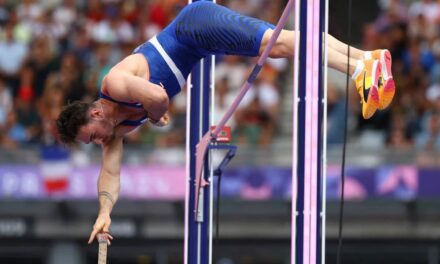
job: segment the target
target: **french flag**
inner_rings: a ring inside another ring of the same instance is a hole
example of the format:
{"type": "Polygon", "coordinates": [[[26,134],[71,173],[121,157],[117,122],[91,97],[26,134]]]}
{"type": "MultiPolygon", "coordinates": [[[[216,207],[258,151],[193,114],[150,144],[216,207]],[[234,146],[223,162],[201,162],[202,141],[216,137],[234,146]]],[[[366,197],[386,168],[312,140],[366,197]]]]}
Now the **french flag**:
{"type": "Polygon", "coordinates": [[[44,181],[44,186],[47,194],[63,194],[68,188],[68,177],[71,171],[71,166],[69,160],[69,152],[65,149],[59,148],[61,147],[46,147],[42,149],[41,154],[40,172],[43,177],[44,181]]]}

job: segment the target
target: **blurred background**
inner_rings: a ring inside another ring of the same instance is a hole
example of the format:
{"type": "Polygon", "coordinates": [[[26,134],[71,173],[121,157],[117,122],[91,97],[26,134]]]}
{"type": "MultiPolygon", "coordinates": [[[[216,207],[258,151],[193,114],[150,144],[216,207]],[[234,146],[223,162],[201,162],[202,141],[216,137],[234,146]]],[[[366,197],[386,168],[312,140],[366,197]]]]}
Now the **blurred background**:
{"type": "MultiPolygon", "coordinates": [[[[0,264],[97,263],[97,244],[88,247],[86,243],[98,210],[96,184],[100,162],[100,146],[79,144],[67,149],[56,142],[53,122],[63,105],[74,100],[95,101],[103,77],[115,63],[165,27],[188,2],[178,0],[0,0],[0,264]]],[[[398,90],[392,106],[367,121],[361,119],[359,98],[354,88],[350,85],[345,207],[343,263],[440,263],[440,187],[440,0],[371,0],[353,2],[353,17],[350,44],[365,50],[388,48],[393,56],[393,72],[398,90]]],[[[292,108],[291,61],[278,59],[269,61],[229,124],[232,128],[234,144],[239,146],[238,152],[222,179],[219,235],[214,248],[214,264],[290,264],[290,207],[292,108]]],[[[186,99],[184,90],[172,101],[170,125],[161,129],[145,125],[126,137],[121,195],[112,215],[112,234],[116,237],[109,251],[109,263],[164,264],[182,263],[185,180],[185,123],[186,99]]],[[[336,256],[340,170],[345,104],[346,76],[330,70],[328,81],[328,139],[327,226],[327,263],[336,263],[336,256]]],[[[216,119],[225,113],[256,59],[217,56],[216,75],[216,119]]],[[[223,0],[218,2],[242,13],[276,23],[285,4],[285,0],[223,0]]],[[[330,5],[329,30],[335,37],[347,42],[347,0],[331,0],[330,5]]]]}

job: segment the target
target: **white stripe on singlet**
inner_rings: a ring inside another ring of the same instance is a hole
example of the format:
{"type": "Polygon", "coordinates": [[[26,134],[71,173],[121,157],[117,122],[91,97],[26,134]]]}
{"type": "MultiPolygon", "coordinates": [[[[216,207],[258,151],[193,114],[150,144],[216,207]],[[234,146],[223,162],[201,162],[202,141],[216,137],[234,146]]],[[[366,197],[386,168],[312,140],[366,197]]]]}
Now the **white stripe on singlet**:
{"type": "Polygon", "coordinates": [[[180,87],[183,87],[186,81],[183,75],[174,62],[169,56],[158,41],[156,36],[155,36],[148,41],[155,47],[167,64],[171,70],[173,72],[179,83],[180,87]]]}

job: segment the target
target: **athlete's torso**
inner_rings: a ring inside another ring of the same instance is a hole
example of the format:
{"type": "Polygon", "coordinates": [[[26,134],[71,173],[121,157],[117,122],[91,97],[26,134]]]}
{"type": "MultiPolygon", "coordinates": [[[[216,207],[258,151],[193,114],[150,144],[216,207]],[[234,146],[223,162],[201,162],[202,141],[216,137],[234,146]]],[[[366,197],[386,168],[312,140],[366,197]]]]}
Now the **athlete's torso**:
{"type": "MultiPolygon", "coordinates": [[[[247,56],[256,56],[259,51],[261,40],[265,31],[274,26],[258,19],[247,17],[209,1],[197,1],[185,7],[173,21],[163,31],[153,38],[139,46],[133,51],[133,55],[128,56],[125,60],[132,60],[130,72],[155,84],[163,86],[170,99],[179,93],[192,69],[201,58],[211,54],[225,54],[247,56]]],[[[134,126],[142,124],[142,121],[138,120],[130,125],[134,126]]],[[[117,102],[113,102],[124,104],[124,102],[117,102]]],[[[101,92],[106,94],[105,90],[101,92]]],[[[125,123],[129,125],[130,121],[125,123]]]]}
{"type": "Polygon", "coordinates": [[[162,83],[171,98],[180,91],[192,69],[200,59],[209,55],[230,55],[253,56],[258,55],[261,40],[265,31],[275,26],[263,21],[242,15],[234,11],[209,1],[197,1],[185,7],[173,21],[160,33],[145,43],[136,48],[133,53],[139,53],[144,55],[148,61],[150,81],[156,84],[162,83]]]}

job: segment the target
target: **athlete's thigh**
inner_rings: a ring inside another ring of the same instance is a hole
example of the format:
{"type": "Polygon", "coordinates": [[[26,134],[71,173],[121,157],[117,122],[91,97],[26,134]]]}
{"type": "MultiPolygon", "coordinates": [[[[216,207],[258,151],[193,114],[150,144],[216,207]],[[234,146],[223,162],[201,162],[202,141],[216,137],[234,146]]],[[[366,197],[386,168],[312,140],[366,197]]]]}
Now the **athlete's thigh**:
{"type": "Polygon", "coordinates": [[[268,28],[274,28],[274,26],[264,21],[251,17],[245,16],[227,8],[207,1],[199,1],[190,5],[182,11],[173,23],[172,27],[177,39],[181,42],[199,49],[208,54],[228,54],[235,55],[254,56],[258,55],[263,35],[268,28]]]}

